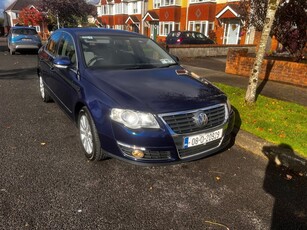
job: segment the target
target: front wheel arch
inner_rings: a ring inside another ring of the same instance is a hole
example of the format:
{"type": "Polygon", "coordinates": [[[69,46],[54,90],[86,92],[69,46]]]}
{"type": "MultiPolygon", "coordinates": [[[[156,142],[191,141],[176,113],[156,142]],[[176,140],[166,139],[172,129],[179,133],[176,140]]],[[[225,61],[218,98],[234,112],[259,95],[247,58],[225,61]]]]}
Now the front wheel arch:
{"type": "Polygon", "coordinates": [[[79,132],[79,136],[82,148],[87,158],[92,161],[98,161],[106,158],[107,156],[106,152],[105,152],[101,149],[101,145],[97,129],[93,119],[89,111],[86,106],[83,106],[79,112],[78,115],[78,120],[77,124],[79,132]]]}

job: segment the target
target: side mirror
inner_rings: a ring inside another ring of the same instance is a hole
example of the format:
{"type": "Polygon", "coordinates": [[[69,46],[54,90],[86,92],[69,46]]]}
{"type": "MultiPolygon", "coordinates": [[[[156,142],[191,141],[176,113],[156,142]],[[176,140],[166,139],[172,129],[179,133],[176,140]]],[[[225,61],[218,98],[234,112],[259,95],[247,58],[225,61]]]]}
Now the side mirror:
{"type": "Polygon", "coordinates": [[[60,69],[65,69],[69,67],[72,63],[70,59],[68,57],[64,56],[65,57],[59,57],[55,58],[53,62],[54,66],[60,69]]]}

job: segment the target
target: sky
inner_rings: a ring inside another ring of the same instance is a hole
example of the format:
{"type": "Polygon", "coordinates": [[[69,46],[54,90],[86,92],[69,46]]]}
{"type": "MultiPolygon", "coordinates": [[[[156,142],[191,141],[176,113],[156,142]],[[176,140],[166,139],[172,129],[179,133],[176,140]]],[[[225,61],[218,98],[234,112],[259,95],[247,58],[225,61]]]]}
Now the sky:
{"type": "Polygon", "coordinates": [[[14,0],[0,0],[0,17],[4,16],[3,15],[3,12],[5,8],[9,6],[14,0]]]}

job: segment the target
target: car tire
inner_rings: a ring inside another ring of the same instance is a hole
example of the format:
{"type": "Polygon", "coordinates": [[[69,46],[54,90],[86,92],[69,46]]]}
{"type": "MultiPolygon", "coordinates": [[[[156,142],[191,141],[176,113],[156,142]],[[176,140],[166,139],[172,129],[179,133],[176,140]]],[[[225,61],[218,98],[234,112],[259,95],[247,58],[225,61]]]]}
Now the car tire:
{"type": "Polygon", "coordinates": [[[101,145],[97,130],[93,120],[87,108],[83,106],[79,113],[78,120],[79,138],[80,136],[81,145],[86,157],[90,160],[93,161],[98,161],[106,158],[107,154],[101,149],[101,145]]]}
{"type": "Polygon", "coordinates": [[[39,76],[39,87],[42,100],[47,103],[48,102],[52,101],[52,99],[48,93],[45,88],[45,85],[43,81],[42,76],[39,76]]]}

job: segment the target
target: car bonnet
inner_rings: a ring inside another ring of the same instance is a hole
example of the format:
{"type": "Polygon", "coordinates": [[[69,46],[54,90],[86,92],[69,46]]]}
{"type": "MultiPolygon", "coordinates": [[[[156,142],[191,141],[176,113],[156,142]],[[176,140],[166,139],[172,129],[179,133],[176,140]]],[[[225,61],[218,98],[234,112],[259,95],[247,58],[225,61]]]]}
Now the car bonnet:
{"type": "Polygon", "coordinates": [[[209,83],[203,83],[185,74],[179,74],[181,67],[176,65],[175,67],[135,70],[87,70],[87,77],[89,81],[117,102],[120,107],[130,109],[141,111],[151,112],[156,114],[177,111],[181,111],[199,108],[218,103],[225,102],[226,96],[218,89],[209,83]]]}

